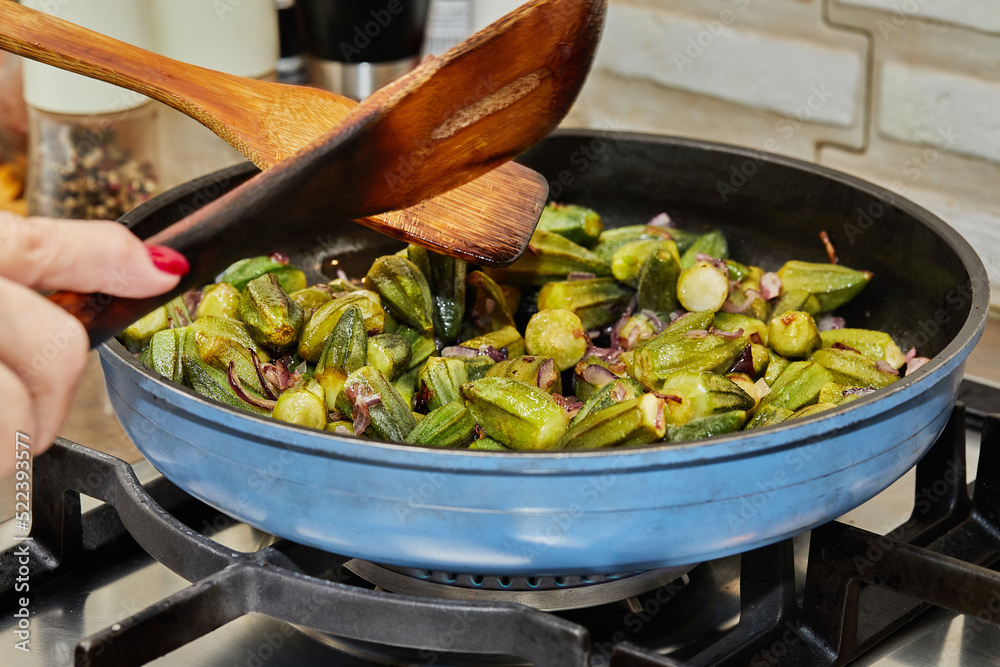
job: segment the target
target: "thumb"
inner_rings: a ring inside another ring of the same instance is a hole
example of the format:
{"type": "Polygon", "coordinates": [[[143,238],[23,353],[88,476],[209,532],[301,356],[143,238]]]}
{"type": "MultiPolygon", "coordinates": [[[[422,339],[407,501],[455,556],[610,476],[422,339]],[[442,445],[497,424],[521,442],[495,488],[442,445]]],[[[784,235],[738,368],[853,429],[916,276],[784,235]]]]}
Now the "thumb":
{"type": "Polygon", "coordinates": [[[83,293],[98,292],[133,298],[141,298],[163,293],[173,288],[189,267],[187,261],[177,252],[161,246],[148,246],[119,223],[102,221],[71,221],[42,218],[24,218],[0,214],[0,276],[37,289],[67,289],[83,293]]]}

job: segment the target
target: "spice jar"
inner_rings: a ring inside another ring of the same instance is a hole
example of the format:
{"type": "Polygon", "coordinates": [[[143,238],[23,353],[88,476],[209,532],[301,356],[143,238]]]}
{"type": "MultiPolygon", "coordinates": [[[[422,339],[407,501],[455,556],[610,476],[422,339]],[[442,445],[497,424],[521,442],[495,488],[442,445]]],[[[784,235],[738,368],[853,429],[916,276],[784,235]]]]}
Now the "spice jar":
{"type": "Polygon", "coordinates": [[[95,219],[117,219],[129,210],[151,198],[157,191],[158,182],[155,167],[156,138],[154,124],[156,108],[150,103],[123,112],[88,115],[52,113],[29,107],[29,137],[28,214],[64,218],[95,219]]]}
{"type": "MultiPolygon", "coordinates": [[[[225,2],[208,2],[204,0],[149,0],[155,51],[162,55],[194,65],[235,75],[264,80],[276,80],[275,70],[279,57],[278,11],[274,0],[245,0],[225,2]]],[[[159,124],[162,181],[165,187],[171,187],[199,176],[245,161],[242,155],[210,130],[175,109],[162,108],[159,124]]]]}
{"type": "MultiPolygon", "coordinates": [[[[157,164],[156,106],[147,98],[133,92],[32,61],[25,61],[23,74],[29,124],[27,192],[29,214],[64,218],[115,219],[153,196],[158,191],[157,164]]],[[[143,48],[150,48],[152,39],[145,3],[130,0],[75,0],[71,3],[54,3],[43,0],[25,0],[25,5],[143,48]]]]}

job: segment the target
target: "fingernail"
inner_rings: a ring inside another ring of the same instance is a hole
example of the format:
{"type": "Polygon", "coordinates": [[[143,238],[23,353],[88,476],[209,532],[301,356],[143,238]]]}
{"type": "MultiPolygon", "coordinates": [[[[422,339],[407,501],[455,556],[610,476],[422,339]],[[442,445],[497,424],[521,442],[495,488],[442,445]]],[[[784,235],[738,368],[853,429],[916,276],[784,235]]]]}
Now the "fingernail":
{"type": "Polygon", "coordinates": [[[161,271],[174,275],[186,275],[190,269],[190,265],[187,259],[181,254],[175,250],[166,246],[154,245],[147,246],[148,253],[154,265],[161,271]]]}

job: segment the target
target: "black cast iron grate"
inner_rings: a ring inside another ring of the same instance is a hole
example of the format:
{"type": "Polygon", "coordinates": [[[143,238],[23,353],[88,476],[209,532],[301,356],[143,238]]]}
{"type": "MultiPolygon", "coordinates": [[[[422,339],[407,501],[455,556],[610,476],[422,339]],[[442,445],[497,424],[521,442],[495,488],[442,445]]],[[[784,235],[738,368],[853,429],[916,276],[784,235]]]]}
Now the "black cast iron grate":
{"type": "MultiPolygon", "coordinates": [[[[56,584],[59,576],[100,568],[106,560],[141,548],[193,585],[77,644],[77,665],[142,665],[249,613],[259,613],[349,639],[427,651],[516,656],[544,667],[591,665],[590,630],[560,616],[509,603],[434,600],[387,593],[352,584],[343,557],[284,541],[251,554],[234,552],[191,528],[216,512],[161,478],[143,488],[128,463],[63,440],[35,463],[31,552],[32,582],[56,584]],[[83,515],[80,511],[80,492],[107,503],[83,515]],[[456,617],[469,627],[490,628],[490,632],[451,633],[456,617]]],[[[812,532],[804,601],[796,602],[791,540],[747,553],[741,557],[740,620],[736,628],[682,663],[626,641],[616,642],[610,660],[611,667],[691,666],[764,664],[779,665],[841,665],[850,661],[934,605],[984,618],[983,611],[994,609],[993,591],[1000,590],[1000,574],[986,568],[1000,560],[1000,415],[984,418],[979,474],[971,497],[965,483],[965,407],[960,402],[942,436],[917,467],[917,497],[911,519],[885,537],[833,522],[812,532]],[[919,490],[935,488],[935,503],[924,503],[919,490]]],[[[13,607],[17,564],[11,549],[0,555],[0,607],[13,607]]],[[[984,620],[1000,624],[1000,614],[991,613],[984,620]]]]}

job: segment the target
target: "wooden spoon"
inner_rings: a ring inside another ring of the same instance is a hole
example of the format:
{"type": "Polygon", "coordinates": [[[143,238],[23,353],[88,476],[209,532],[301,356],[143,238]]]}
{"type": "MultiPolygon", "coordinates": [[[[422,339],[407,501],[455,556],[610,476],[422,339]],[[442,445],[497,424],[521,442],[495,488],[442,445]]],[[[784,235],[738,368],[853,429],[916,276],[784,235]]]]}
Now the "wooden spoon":
{"type": "MultiPolygon", "coordinates": [[[[322,137],[345,118],[358,102],[319,89],[266,82],[230,75],[172,60],[17,4],[0,0],[0,48],[63,69],[130,89],[160,101],[198,120],[233,146],[262,170],[271,167],[322,137]]],[[[443,194],[414,210],[400,210],[357,221],[402,240],[429,246],[438,251],[490,265],[510,264],[523,250],[538,219],[547,194],[547,186],[537,173],[512,162],[454,191],[443,194]],[[466,244],[456,242],[456,230],[484,229],[490,230],[483,238],[471,233],[466,244]]],[[[399,178],[406,178],[406,160],[398,165],[399,178]]],[[[533,46],[540,51],[552,47],[552,42],[533,46]]]]}
{"type": "MultiPolygon", "coordinates": [[[[565,115],[583,83],[595,52],[607,0],[532,0],[440,57],[425,61],[419,68],[372,94],[326,136],[148,239],[181,250],[193,267],[173,293],[145,300],[116,299],[103,295],[56,294],[50,297],[84,322],[94,344],[110,337],[140,316],[187,289],[209,281],[232,261],[258,252],[272,240],[321,219],[344,220],[411,206],[464,184],[496,168],[544,138],[565,115]],[[489,90],[472,95],[484,80],[492,83],[489,90]]],[[[451,246],[489,248],[500,235],[496,229],[465,224],[449,231],[451,246]]]]}

